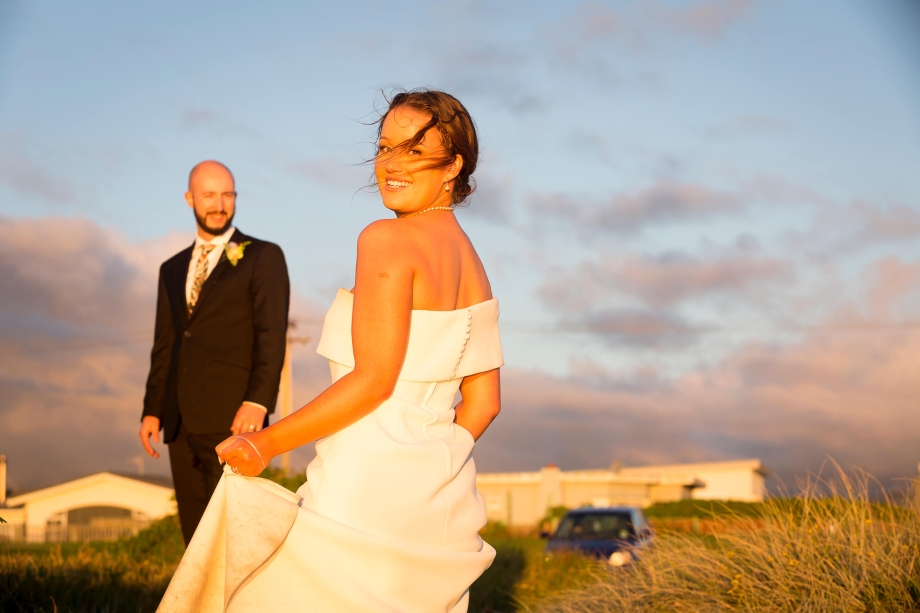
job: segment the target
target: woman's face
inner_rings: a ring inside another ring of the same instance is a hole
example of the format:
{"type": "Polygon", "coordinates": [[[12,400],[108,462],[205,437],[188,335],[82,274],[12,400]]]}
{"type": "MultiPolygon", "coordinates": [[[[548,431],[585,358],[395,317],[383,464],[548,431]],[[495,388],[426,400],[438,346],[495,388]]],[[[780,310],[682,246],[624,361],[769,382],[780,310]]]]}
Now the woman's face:
{"type": "Polygon", "coordinates": [[[385,206],[393,211],[400,217],[434,206],[451,206],[451,194],[444,186],[456,177],[463,164],[459,155],[456,160],[447,166],[432,167],[445,153],[442,146],[441,137],[437,129],[429,129],[420,143],[408,149],[398,149],[399,145],[410,140],[431,119],[430,115],[412,108],[403,106],[391,110],[384,119],[374,168],[376,180],[385,206]]]}

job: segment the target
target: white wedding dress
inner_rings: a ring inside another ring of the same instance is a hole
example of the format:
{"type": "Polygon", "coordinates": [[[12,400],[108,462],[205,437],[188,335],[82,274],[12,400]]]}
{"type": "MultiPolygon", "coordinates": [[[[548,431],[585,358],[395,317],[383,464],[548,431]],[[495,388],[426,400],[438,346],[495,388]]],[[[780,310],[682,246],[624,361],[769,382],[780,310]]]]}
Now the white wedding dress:
{"type": "MultiPolygon", "coordinates": [[[[393,395],[369,415],[316,443],[317,456],[307,468],[308,481],[294,494],[272,482],[225,472],[157,611],[165,613],[268,611],[272,613],[461,613],[467,611],[469,586],[491,563],[496,552],[477,535],[486,522],[484,503],[475,488],[472,435],[454,422],[453,403],[463,377],[500,367],[503,363],[498,327],[498,302],[494,299],[454,311],[413,311],[406,358],[393,395]]],[[[351,329],[353,294],[341,289],[326,316],[318,353],[329,359],[333,381],[354,369],[351,329]]]]}

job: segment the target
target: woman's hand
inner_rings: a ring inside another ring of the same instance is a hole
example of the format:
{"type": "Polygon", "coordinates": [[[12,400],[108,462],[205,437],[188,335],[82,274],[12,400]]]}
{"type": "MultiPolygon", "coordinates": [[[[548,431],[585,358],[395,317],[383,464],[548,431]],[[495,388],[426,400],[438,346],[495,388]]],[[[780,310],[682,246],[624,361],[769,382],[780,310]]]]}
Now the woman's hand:
{"type": "Polygon", "coordinates": [[[268,465],[272,458],[263,447],[259,445],[259,433],[251,433],[231,436],[219,444],[215,449],[220,460],[230,466],[233,472],[246,476],[258,476],[268,465]]]}

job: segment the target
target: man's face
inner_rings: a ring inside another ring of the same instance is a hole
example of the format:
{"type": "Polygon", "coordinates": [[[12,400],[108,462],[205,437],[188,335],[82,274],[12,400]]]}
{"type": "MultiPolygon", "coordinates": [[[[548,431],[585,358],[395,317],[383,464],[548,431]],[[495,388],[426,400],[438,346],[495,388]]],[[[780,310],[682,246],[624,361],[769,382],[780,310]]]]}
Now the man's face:
{"type": "Polygon", "coordinates": [[[186,200],[192,209],[201,232],[209,238],[223,234],[231,226],[235,211],[236,192],[232,175],[225,169],[216,165],[210,165],[198,169],[190,182],[189,190],[186,194],[186,200]]]}

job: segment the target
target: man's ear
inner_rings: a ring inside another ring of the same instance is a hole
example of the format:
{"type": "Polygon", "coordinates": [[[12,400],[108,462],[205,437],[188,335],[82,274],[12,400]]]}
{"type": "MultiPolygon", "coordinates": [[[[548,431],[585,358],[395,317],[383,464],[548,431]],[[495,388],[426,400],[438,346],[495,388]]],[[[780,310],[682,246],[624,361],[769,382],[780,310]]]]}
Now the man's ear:
{"type": "Polygon", "coordinates": [[[194,209],[194,199],[192,194],[190,190],[185,193],[185,198],[190,208],[194,209]]]}

